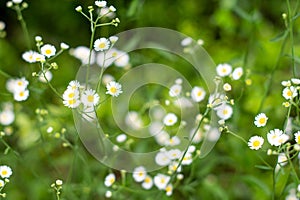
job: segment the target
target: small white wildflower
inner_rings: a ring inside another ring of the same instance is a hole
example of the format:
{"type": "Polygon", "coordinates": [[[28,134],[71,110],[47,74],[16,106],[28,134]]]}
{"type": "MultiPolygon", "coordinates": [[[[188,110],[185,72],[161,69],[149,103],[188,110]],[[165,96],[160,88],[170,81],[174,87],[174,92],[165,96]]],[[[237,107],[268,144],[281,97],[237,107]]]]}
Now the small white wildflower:
{"type": "Polygon", "coordinates": [[[176,84],[172,86],[171,87],[169,91],[169,95],[172,97],[175,97],[180,95],[182,88],[182,86],[178,84],[176,84]]]}
{"type": "Polygon", "coordinates": [[[103,51],[109,49],[110,45],[110,41],[107,39],[102,37],[102,38],[97,39],[94,43],[94,47],[95,51],[103,51]]]}
{"type": "Polygon", "coordinates": [[[283,131],[279,129],[273,129],[275,130],[270,130],[267,134],[267,138],[269,143],[273,146],[280,146],[281,144],[279,140],[281,135],[283,134],[283,131]]]}
{"type": "Polygon", "coordinates": [[[100,8],[105,7],[106,7],[107,3],[106,1],[95,1],[95,5],[100,8]]]}
{"type": "Polygon", "coordinates": [[[110,37],[109,38],[110,42],[113,44],[117,42],[119,38],[116,36],[112,36],[110,37]]]}
{"type": "Polygon", "coordinates": [[[173,188],[172,184],[168,184],[165,189],[166,190],[166,194],[167,196],[171,196],[173,192],[173,188]]]}
{"type": "Polygon", "coordinates": [[[6,26],[4,22],[2,21],[0,21],[0,31],[3,31],[4,30],[6,26]]]}
{"type": "Polygon", "coordinates": [[[291,80],[293,84],[298,85],[300,84],[300,79],[298,78],[292,78],[291,80]]]}
{"type": "Polygon", "coordinates": [[[292,86],[284,88],[282,92],[282,96],[287,100],[290,100],[297,96],[298,93],[296,88],[292,86]]]}
{"type": "Polygon", "coordinates": [[[128,65],[129,63],[130,58],[128,54],[126,52],[120,51],[118,49],[117,54],[116,58],[115,56],[114,64],[118,67],[124,67],[128,65]]]}
{"type": "Polygon", "coordinates": [[[51,126],[47,128],[46,132],[49,133],[53,132],[53,127],[51,126]]]}
{"type": "Polygon", "coordinates": [[[184,165],[190,165],[192,163],[193,159],[192,158],[192,154],[188,152],[187,152],[184,157],[181,164],[184,165]]]}
{"type": "Polygon", "coordinates": [[[82,93],[81,97],[81,101],[83,104],[83,105],[88,107],[91,106],[96,106],[99,102],[100,98],[98,94],[97,94],[95,90],[89,89],[87,90],[86,90],[82,93]]]}
{"type": "Polygon", "coordinates": [[[5,126],[9,125],[13,123],[15,119],[15,115],[13,111],[9,109],[6,109],[1,112],[0,113],[0,124],[5,126]]]}
{"type": "Polygon", "coordinates": [[[257,150],[261,148],[264,142],[264,139],[262,137],[258,136],[254,136],[250,138],[248,142],[248,145],[250,149],[257,150]]]}
{"type": "Polygon", "coordinates": [[[109,190],[107,190],[105,194],[106,199],[107,198],[111,198],[112,196],[112,192],[109,190]]]}
{"type": "Polygon", "coordinates": [[[231,106],[227,104],[222,104],[224,105],[219,106],[217,110],[217,116],[224,120],[225,120],[229,119],[232,115],[233,114],[233,110],[231,106]]]}
{"type": "Polygon", "coordinates": [[[12,2],[16,4],[20,4],[23,0],[12,0],[12,2]]]}
{"type": "Polygon", "coordinates": [[[230,74],[232,70],[232,66],[228,64],[224,63],[226,64],[219,64],[216,69],[217,73],[220,77],[224,77],[229,75],[230,74]]]}
{"type": "Polygon", "coordinates": [[[114,12],[116,11],[116,8],[115,7],[111,5],[109,8],[109,11],[114,12]]]}
{"type": "Polygon", "coordinates": [[[37,62],[36,58],[39,53],[38,53],[34,51],[27,51],[22,54],[22,58],[27,62],[29,63],[33,63],[37,62]]]}
{"type": "Polygon", "coordinates": [[[192,42],[192,38],[190,37],[186,37],[188,38],[184,38],[181,42],[181,45],[185,47],[186,46],[190,45],[192,42]]]}
{"type": "Polygon", "coordinates": [[[258,114],[255,118],[254,124],[258,127],[264,127],[267,123],[268,117],[264,114],[266,113],[262,113],[258,114]]]}
{"type": "Polygon", "coordinates": [[[3,179],[7,179],[6,178],[8,179],[12,174],[12,171],[10,167],[5,165],[1,165],[3,166],[0,166],[0,175],[3,179]]]}
{"type": "Polygon", "coordinates": [[[121,134],[116,137],[116,141],[119,143],[121,143],[125,142],[127,138],[126,134],[121,134]]]}
{"type": "Polygon", "coordinates": [[[232,74],[232,78],[235,80],[239,80],[243,74],[243,68],[241,67],[237,67],[239,68],[235,68],[232,74]]]}
{"type": "Polygon", "coordinates": [[[37,42],[41,42],[42,41],[42,37],[40,36],[35,36],[35,41],[37,42]]]}
{"type": "Polygon", "coordinates": [[[170,179],[170,176],[165,175],[160,173],[158,173],[154,178],[154,183],[156,187],[160,190],[165,190],[166,187],[170,179]]]}
{"type": "Polygon", "coordinates": [[[55,183],[57,186],[61,186],[63,183],[63,181],[59,179],[55,181],[55,183]]]}
{"type": "Polygon", "coordinates": [[[177,121],[177,116],[173,113],[169,113],[164,117],[163,122],[166,126],[173,126],[177,121]]]}
{"type": "Polygon", "coordinates": [[[69,45],[65,43],[60,43],[60,47],[62,50],[66,50],[69,49],[69,45]]]}
{"type": "Polygon", "coordinates": [[[287,80],[289,81],[282,81],[281,84],[282,86],[289,87],[291,86],[291,81],[287,80]]]}
{"type": "Polygon", "coordinates": [[[162,166],[166,166],[170,164],[171,160],[168,155],[167,152],[161,151],[162,152],[158,152],[155,157],[155,161],[157,165],[162,166]]]}
{"type": "Polygon", "coordinates": [[[230,84],[229,83],[225,83],[223,86],[224,91],[231,91],[232,88],[230,84]]]}
{"type": "Polygon", "coordinates": [[[172,160],[174,160],[178,159],[182,156],[182,152],[178,149],[172,149],[167,152],[167,156],[172,160]]]}
{"type": "MultiPolygon", "coordinates": [[[[84,65],[89,63],[89,59],[90,49],[87,47],[83,46],[79,46],[75,48],[70,50],[70,54],[81,61],[84,65]]],[[[95,62],[95,53],[93,50],[91,53],[91,57],[90,64],[96,63],[95,62]]]]}
{"type": "Polygon", "coordinates": [[[78,6],[74,9],[78,12],[82,12],[82,7],[80,6],[78,6]]]}
{"type": "Polygon", "coordinates": [[[296,144],[300,144],[300,131],[299,131],[295,133],[294,132],[295,141],[298,143],[296,144]]]}
{"type": "Polygon", "coordinates": [[[198,39],[197,42],[197,44],[201,46],[204,45],[204,40],[200,39],[198,39]]]}
{"type": "Polygon", "coordinates": [[[112,75],[108,74],[104,74],[102,78],[102,81],[104,85],[106,85],[110,82],[115,80],[115,79],[112,75]]]}
{"type": "Polygon", "coordinates": [[[5,186],[5,182],[2,180],[0,180],[0,188],[3,188],[5,186]]]}
{"type": "Polygon", "coordinates": [[[18,90],[14,92],[14,99],[17,101],[23,101],[27,100],[27,99],[29,96],[29,90],[25,89],[26,90],[18,90]]]}
{"type": "Polygon", "coordinates": [[[277,161],[280,166],[283,166],[287,164],[288,159],[286,155],[284,154],[286,153],[279,153],[278,157],[278,161],[277,161]]]}
{"type": "Polygon", "coordinates": [[[107,187],[109,187],[113,185],[116,179],[115,175],[112,173],[108,174],[105,178],[104,185],[107,187]]]}
{"type": "Polygon", "coordinates": [[[46,44],[41,47],[41,51],[42,55],[46,56],[48,58],[55,55],[56,51],[56,49],[53,45],[47,44],[46,44]]]}
{"type": "Polygon", "coordinates": [[[122,85],[117,82],[113,81],[109,82],[106,86],[106,90],[107,88],[106,94],[108,94],[114,97],[118,97],[123,91],[122,90],[122,85]]]}
{"type": "Polygon", "coordinates": [[[141,166],[137,167],[133,170],[133,179],[137,182],[141,182],[145,180],[147,173],[145,167],[141,166]]]}
{"type": "Polygon", "coordinates": [[[78,90],[81,86],[79,82],[80,81],[74,80],[70,81],[70,82],[67,88],[67,89],[74,90],[78,90]]]}
{"type": "Polygon", "coordinates": [[[153,185],[153,179],[148,175],[147,174],[142,184],[142,187],[147,190],[151,189],[153,185]]]}
{"type": "Polygon", "coordinates": [[[178,136],[174,136],[172,137],[168,140],[166,141],[165,145],[168,146],[174,146],[179,145],[181,141],[180,140],[178,136]]]}
{"type": "Polygon", "coordinates": [[[200,102],[204,99],[206,94],[205,90],[201,87],[196,86],[192,89],[191,94],[191,96],[192,100],[196,102],[200,102]]]}
{"type": "Polygon", "coordinates": [[[40,82],[45,83],[47,83],[47,81],[50,82],[52,80],[53,76],[52,72],[48,70],[43,74],[44,73],[40,73],[39,78],[38,78],[40,82]]]}

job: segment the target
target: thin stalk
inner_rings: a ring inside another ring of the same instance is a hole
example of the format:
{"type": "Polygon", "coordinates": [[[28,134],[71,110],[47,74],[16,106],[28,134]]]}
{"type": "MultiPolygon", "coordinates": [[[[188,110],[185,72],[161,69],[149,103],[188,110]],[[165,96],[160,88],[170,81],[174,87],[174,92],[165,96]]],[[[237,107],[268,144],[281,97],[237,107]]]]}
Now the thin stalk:
{"type": "Polygon", "coordinates": [[[27,48],[30,49],[31,49],[31,45],[30,38],[26,23],[23,17],[22,12],[22,11],[19,5],[18,4],[15,8],[17,15],[17,19],[20,21],[22,29],[24,33],[26,42],[27,42],[27,48]]]}
{"type": "Polygon", "coordinates": [[[0,69],[0,74],[5,77],[7,78],[11,78],[12,76],[0,69]]]}

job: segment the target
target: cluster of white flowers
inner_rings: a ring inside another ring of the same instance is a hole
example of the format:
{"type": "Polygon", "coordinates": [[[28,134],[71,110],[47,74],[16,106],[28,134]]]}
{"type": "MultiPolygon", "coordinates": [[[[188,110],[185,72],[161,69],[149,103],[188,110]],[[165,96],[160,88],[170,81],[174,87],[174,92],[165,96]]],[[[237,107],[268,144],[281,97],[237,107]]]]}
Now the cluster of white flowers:
{"type": "Polygon", "coordinates": [[[300,79],[296,78],[291,78],[290,80],[284,81],[281,82],[282,86],[284,86],[284,89],[282,91],[282,95],[287,101],[283,103],[284,106],[289,108],[294,101],[297,96],[300,92],[300,79]]]}
{"type": "Polygon", "coordinates": [[[29,90],[27,88],[29,84],[29,82],[24,78],[26,77],[21,77],[23,78],[12,79],[8,79],[8,81],[6,83],[6,89],[13,94],[14,99],[17,101],[26,101],[29,96],[29,90]]]}
{"type": "Polygon", "coordinates": [[[221,77],[225,77],[229,76],[234,80],[238,80],[242,77],[243,73],[243,69],[242,67],[238,67],[233,70],[231,65],[226,63],[221,64],[217,65],[216,69],[217,73],[217,75],[221,77]]]}
{"type": "MultiPolygon", "coordinates": [[[[11,168],[9,166],[5,165],[1,165],[0,168],[0,178],[1,176],[0,183],[0,192],[1,192],[7,183],[9,183],[9,179],[12,174],[13,173],[11,168]]],[[[7,196],[6,195],[6,193],[0,193],[0,195],[3,197],[7,196]]]]}
{"type": "MultiPolygon", "coordinates": [[[[117,67],[123,68],[129,66],[130,56],[125,52],[112,47],[114,43],[118,40],[118,37],[114,36],[112,36],[108,38],[110,39],[105,38],[101,38],[97,39],[94,43],[94,48],[91,52],[90,64],[96,64],[100,67],[102,67],[106,68],[112,65],[114,65],[117,67]]],[[[83,65],[84,65],[88,64],[89,60],[89,56],[90,52],[89,48],[82,46],[78,46],[77,48],[71,49],[70,54],[81,61],[83,65]]]]}

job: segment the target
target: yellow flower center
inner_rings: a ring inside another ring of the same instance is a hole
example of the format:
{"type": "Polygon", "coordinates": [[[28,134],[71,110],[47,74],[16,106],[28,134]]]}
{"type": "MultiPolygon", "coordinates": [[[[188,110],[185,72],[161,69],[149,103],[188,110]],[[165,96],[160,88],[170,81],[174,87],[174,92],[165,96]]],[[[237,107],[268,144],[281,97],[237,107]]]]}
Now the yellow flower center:
{"type": "Polygon", "coordinates": [[[87,98],[87,99],[89,102],[93,102],[94,100],[94,96],[93,95],[89,95],[87,98]]]}
{"type": "Polygon", "coordinates": [[[260,142],[257,140],[253,142],[253,146],[255,147],[259,147],[260,146],[260,142]]]}
{"type": "Polygon", "coordinates": [[[264,124],[266,121],[266,119],[265,118],[261,118],[258,120],[260,124],[264,124]]]}
{"type": "Polygon", "coordinates": [[[75,93],[70,93],[68,96],[69,98],[73,98],[75,95],[75,93]]]}
{"type": "Polygon", "coordinates": [[[105,46],[106,46],[104,42],[103,42],[99,44],[99,48],[102,48],[100,49],[105,48],[105,46]]]}
{"type": "Polygon", "coordinates": [[[151,181],[152,180],[148,177],[146,177],[144,181],[146,183],[150,183],[151,181]]]}
{"type": "Polygon", "coordinates": [[[116,87],[111,87],[110,90],[111,93],[116,93],[117,91],[116,87]]]}
{"type": "Polygon", "coordinates": [[[290,90],[288,90],[286,94],[287,94],[287,96],[291,97],[292,95],[292,91],[290,90]]]}
{"type": "Polygon", "coordinates": [[[202,92],[200,90],[197,94],[197,96],[201,96],[202,94],[202,92]]]}
{"type": "Polygon", "coordinates": [[[6,176],[8,174],[7,170],[3,170],[1,174],[4,176],[6,176]]]}
{"type": "Polygon", "coordinates": [[[20,92],[19,94],[22,98],[24,96],[24,92],[20,92]]]}
{"type": "Polygon", "coordinates": [[[300,134],[297,138],[297,143],[300,144],[300,134]]]}
{"type": "Polygon", "coordinates": [[[222,68],[221,72],[222,71],[224,73],[228,72],[227,71],[226,68],[222,68]]]}
{"type": "Polygon", "coordinates": [[[225,115],[228,114],[228,110],[224,109],[226,110],[223,110],[223,114],[225,115]]]}
{"type": "Polygon", "coordinates": [[[20,81],[18,81],[17,85],[20,86],[22,86],[24,84],[20,81]]]}
{"type": "Polygon", "coordinates": [[[173,189],[169,186],[167,187],[166,188],[166,192],[171,192],[172,190],[173,189]]]}
{"type": "Polygon", "coordinates": [[[76,103],[76,100],[74,99],[72,99],[67,102],[71,105],[72,105],[76,103]]]}
{"type": "Polygon", "coordinates": [[[47,54],[51,54],[53,52],[49,49],[48,49],[44,52],[47,54]]]}

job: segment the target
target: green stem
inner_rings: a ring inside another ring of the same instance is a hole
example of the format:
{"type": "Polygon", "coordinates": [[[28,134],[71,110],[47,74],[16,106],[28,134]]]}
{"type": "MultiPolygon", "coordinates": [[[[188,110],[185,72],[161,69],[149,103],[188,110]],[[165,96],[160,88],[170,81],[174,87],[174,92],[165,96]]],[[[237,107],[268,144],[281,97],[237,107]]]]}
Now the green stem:
{"type": "Polygon", "coordinates": [[[248,145],[247,141],[245,139],[238,135],[230,131],[225,132],[228,133],[239,139],[245,143],[247,145],[248,145]]]}
{"type": "Polygon", "coordinates": [[[0,139],[2,143],[8,150],[12,150],[13,152],[16,156],[20,156],[20,154],[11,147],[1,136],[0,139]]]}
{"type": "Polygon", "coordinates": [[[45,72],[44,68],[44,64],[42,62],[41,64],[41,70],[42,68],[41,72],[42,72],[44,79],[45,77],[46,82],[53,92],[61,99],[63,99],[61,96],[53,86],[47,78],[45,72]]]}
{"type": "Polygon", "coordinates": [[[289,148],[288,146],[286,149],[286,156],[288,159],[289,164],[291,167],[292,171],[294,175],[294,178],[296,178],[297,183],[296,183],[298,186],[299,182],[299,178],[294,166],[290,157],[290,153],[289,148]]]}
{"type": "Polygon", "coordinates": [[[0,74],[5,77],[7,78],[11,78],[12,76],[0,69],[0,74]]]}
{"type": "Polygon", "coordinates": [[[291,52],[292,60],[292,66],[293,76],[296,77],[296,68],[294,56],[294,45],[293,28],[293,18],[292,14],[293,15],[291,10],[290,1],[288,0],[286,0],[288,12],[288,27],[290,39],[291,52]]]}
{"type": "Polygon", "coordinates": [[[27,48],[30,49],[31,49],[30,37],[29,34],[26,23],[23,17],[22,12],[22,11],[19,5],[16,5],[15,9],[17,14],[17,19],[20,21],[22,29],[24,33],[27,44],[27,48]]]}

